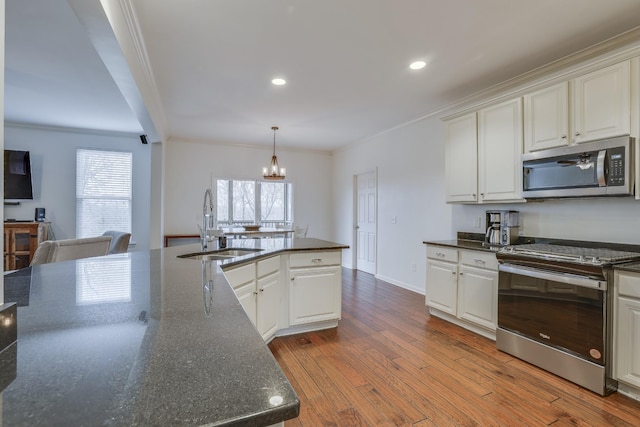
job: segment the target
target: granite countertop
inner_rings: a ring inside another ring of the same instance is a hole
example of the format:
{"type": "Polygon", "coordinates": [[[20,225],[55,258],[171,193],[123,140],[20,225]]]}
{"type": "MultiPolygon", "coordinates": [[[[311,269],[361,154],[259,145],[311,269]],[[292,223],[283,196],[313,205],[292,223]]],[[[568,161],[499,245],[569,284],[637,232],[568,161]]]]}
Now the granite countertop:
{"type": "Polygon", "coordinates": [[[614,269],[617,270],[632,272],[636,273],[640,273],[640,262],[631,262],[629,263],[625,263],[614,265],[614,269]]]}
{"type": "Polygon", "coordinates": [[[298,416],[299,399],[266,345],[248,318],[222,273],[220,263],[228,267],[286,251],[341,249],[347,246],[315,239],[229,239],[228,247],[256,247],[264,250],[254,255],[223,262],[181,259],[176,256],[199,250],[198,244],[34,266],[5,276],[5,302],[18,302],[17,370],[15,380],[3,391],[2,418],[4,425],[107,425],[111,426],[162,425],[269,425],[298,416]]]}

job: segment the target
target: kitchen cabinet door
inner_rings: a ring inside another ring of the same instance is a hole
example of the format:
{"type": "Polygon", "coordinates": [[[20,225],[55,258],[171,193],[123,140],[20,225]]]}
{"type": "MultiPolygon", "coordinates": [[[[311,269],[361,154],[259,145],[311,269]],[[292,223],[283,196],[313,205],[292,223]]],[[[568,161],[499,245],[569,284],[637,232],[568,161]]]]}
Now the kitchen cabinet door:
{"type": "Polygon", "coordinates": [[[572,110],[574,132],[572,141],[579,143],[609,137],[630,134],[631,118],[630,111],[631,107],[630,100],[630,60],[575,78],[572,82],[573,96],[572,110]]]}
{"type": "Polygon", "coordinates": [[[569,85],[567,81],[542,89],[524,96],[524,141],[525,151],[529,152],[569,145],[569,85]]]}
{"type": "Polygon", "coordinates": [[[446,202],[477,202],[477,123],[476,112],[446,122],[446,163],[445,167],[446,173],[446,202]]]}
{"type": "Polygon", "coordinates": [[[460,318],[492,330],[495,330],[497,326],[497,307],[498,275],[497,271],[483,269],[462,265],[460,269],[458,280],[458,304],[457,311],[460,318]]]}
{"type": "MultiPolygon", "coordinates": [[[[640,299],[634,299],[623,297],[618,298],[617,317],[617,330],[616,361],[617,370],[616,375],[618,380],[633,386],[640,388],[640,299]]],[[[639,285],[640,280],[636,280],[639,285]]]]}
{"type": "Polygon", "coordinates": [[[279,326],[278,320],[280,315],[280,295],[281,297],[280,275],[279,271],[257,280],[257,287],[256,327],[265,341],[274,336],[279,326]]]}
{"type": "Polygon", "coordinates": [[[341,315],[341,266],[329,266],[327,267],[305,268],[291,269],[289,294],[290,306],[290,325],[298,325],[315,322],[339,319],[341,315]]]}
{"type": "Polygon", "coordinates": [[[458,268],[457,263],[453,263],[427,259],[426,274],[427,274],[426,303],[429,306],[454,316],[457,314],[457,280],[457,274],[458,268]]]}
{"type": "Polygon", "coordinates": [[[505,201],[522,201],[522,166],[521,157],[523,148],[522,105],[521,97],[479,110],[478,115],[478,185],[480,202],[505,201]]]}
{"type": "Polygon", "coordinates": [[[257,302],[256,281],[251,281],[241,286],[235,288],[235,292],[238,299],[250,320],[255,327],[257,323],[257,302]]]}

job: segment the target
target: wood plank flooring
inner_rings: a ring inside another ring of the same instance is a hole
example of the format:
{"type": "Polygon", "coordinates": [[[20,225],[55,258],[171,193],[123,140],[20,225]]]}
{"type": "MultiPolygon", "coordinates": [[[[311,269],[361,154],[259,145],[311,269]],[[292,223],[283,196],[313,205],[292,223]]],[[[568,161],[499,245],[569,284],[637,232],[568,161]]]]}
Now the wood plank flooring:
{"type": "Polygon", "coordinates": [[[640,426],[640,403],[618,393],[602,397],[497,350],[494,342],[437,318],[429,316],[422,295],[393,286],[364,273],[343,268],[343,316],[338,328],[273,339],[269,347],[301,399],[300,417],[286,423],[287,427],[306,426],[640,426]]]}

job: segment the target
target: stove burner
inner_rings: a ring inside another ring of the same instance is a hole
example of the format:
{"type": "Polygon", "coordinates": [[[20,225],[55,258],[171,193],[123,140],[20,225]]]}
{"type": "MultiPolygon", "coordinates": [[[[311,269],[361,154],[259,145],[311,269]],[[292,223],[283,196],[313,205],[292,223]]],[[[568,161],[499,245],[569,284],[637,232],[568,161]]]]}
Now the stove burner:
{"type": "Polygon", "coordinates": [[[616,250],[605,248],[592,248],[536,243],[532,244],[514,245],[500,249],[499,253],[511,254],[551,260],[557,260],[582,264],[599,265],[613,264],[633,260],[640,259],[640,253],[616,250]]]}

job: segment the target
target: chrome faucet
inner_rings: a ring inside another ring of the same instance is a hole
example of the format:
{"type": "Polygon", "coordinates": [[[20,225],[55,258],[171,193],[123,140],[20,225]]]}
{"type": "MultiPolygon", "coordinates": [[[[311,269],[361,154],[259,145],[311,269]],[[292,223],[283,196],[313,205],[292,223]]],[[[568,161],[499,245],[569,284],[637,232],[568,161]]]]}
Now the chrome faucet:
{"type": "Polygon", "coordinates": [[[204,195],[203,210],[203,220],[201,232],[201,236],[202,250],[204,251],[208,246],[208,242],[209,238],[208,234],[208,230],[214,228],[214,208],[211,189],[207,188],[204,195]],[[209,199],[209,203],[207,206],[207,197],[209,199]]]}

